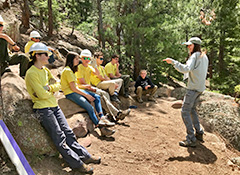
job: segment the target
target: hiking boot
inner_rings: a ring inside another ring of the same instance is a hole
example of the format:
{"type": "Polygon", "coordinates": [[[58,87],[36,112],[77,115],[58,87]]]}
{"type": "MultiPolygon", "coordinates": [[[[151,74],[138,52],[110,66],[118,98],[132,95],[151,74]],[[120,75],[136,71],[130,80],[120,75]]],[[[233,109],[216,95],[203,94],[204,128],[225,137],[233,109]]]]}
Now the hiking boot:
{"type": "Polygon", "coordinates": [[[102,117],[101,118],[99,121],[98,125],[101,126],[111,127],[115,125],[115,123],[111,122],[104,116],[102,117]]]}
{"type": "Polygon", "coordinates": [[[199,133],[196,133],[195,135],[196,139],[200,141],[200,142],[204,142],[203,138],[203,134],[199,133]]]}
{"type": "Polygon", "coordinates": [[[129,93],[126,92],[123,96],[126,98],[129,98],[129,93]]]}
{"type": "Polygon", "coordinates": [[[115,132],[115,130],[110,130],[105,127],[100,127],[102,128],[99,128],[101,132],[101,136],[110,136],[114,134],[115,132]]]}
{"type": "Polygon", "coordinates": [[[152,101],[155,102],[155,100],[151,95],[148,99],[148,101],[152,101]]]}
{"type": "Polygon", "coordinates": [[[78,172],[86,174],[93,174],[93,168],[86,166],[88,165],[83,164],[80,168],[74,169],[73,170],[74,172],[78,172]]]}
{"type": "Polygon", "coordinates": [[[186,140],[182,141],[180,141],[179,144],[180,146],[187,147],[196,147],[196,140],[195,142],[186,140]]]}
{"type": "Polygon", "coordinates": [[[123,111],[119,111],[118,115],[116,117],[117,122],[119,120],[123,120],[126,116],[130,114],[131,110],[129,109],[123,111]]]}
{"type": "Polygon", "coordinates": [[[111,97],[110,95],[110,100],[118,103],[119,104],[122,102],[118,99],[117,95],[112,95],[111,97]]]}
{"type": "Polygon", "coordinates": [[[86,164],[94,163],[92,164],[100,164],[101,162],[101,157],[95,158],[97,157],[91,157],[84,162],[86,164]]]}
{"type": "Polygon", "coordinates": [[[137,100],[139,103],[143,103],[143,102],[142,98],[137,98],[137,100]]]}

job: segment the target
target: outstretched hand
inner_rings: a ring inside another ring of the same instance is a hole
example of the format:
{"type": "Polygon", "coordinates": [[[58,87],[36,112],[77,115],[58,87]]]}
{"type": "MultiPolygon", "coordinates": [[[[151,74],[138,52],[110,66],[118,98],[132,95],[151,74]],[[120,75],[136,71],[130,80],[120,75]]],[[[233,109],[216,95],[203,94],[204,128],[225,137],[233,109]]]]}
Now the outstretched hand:
{"type": "Polygon", "coordinates": [[[165,61],[169,64],[173,63],[172,62],[172,59],[171,58],[167,58],[162,60],[165,61]]]}

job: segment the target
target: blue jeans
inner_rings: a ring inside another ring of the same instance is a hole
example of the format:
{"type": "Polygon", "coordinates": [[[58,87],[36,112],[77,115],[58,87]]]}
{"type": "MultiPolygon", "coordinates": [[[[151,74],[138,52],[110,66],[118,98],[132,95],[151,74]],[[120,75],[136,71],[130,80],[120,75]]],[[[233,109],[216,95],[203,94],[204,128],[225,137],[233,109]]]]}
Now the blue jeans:
{"type": "Polygon", "coordinates": [[[202,134],[204,133],[202,127],[201,129],[200,124],[198,116],[196,109],[196,107],[198,99],[202,93],[194,90],[188,90],[187,88],[186,94],[184,97],[184,99],[181,114],[182,114],[182,118],[187,130],[187,134],[186,138],[188,141],[192,141],[195,142],[196,140],[196,138],[194,133],[194,129],[195,127],[196,132],[200,134],[202,134]],[[194,125],[194,128],[193,127],[194,125]]]}
{"type": "Polygon", "coordinates": [[[41,124],[45,129],[46,130],[53,141],[57,149],[61,154],[66,162],[68,163],[71,168],[80,168],[85,160],[89,159],[91,156],[85,148],[78,143],[72,130],[68,125],[68,124],[64,115],[61,109],[57,105],[57,107],[46,108],[40,109],[34,109],[35,113],[39,114],[39,119],[41,124]]]}
{"type": "MultiPolygon", "coordinates": [[[[88,113],[90,118],[93,122],[96,126],[97,125],[99,121],[95,113],[94,108],[85,97],[77,93],[73,93],[66,95],[66,98],[72,101],[80,106],[85,109],[88,113]]],[[[103,113],[101,103],[100,96],[94,93],[88,91],[82,90],[81,91],[83,92],[90,95],[96,99],[94,100],[96,111],[97,111],[99,115],[99,113],[103,113]]]]}

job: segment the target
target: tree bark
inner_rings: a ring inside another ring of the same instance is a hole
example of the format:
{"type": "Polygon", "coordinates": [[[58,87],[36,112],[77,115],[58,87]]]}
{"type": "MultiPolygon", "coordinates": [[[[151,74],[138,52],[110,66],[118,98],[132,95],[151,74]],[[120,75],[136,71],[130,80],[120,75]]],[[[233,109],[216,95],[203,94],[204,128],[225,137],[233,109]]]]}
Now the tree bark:
{"type": "Polygon", "coordinates": [[[52,0],[48,0],[48,17],[49,15],[48,24],[48,36],[52,36],[53,34],[53,19],[52,4],[52,0]]]}
{"type": "Polygon", "coordinates": [[[220,75],[224,73],[225,72],[224,61],[224,56],[225,44],[224,46],[225,38],[225,32],[223,31],[222,30],[220,40],[219,51],[219,55],[218,57],[219,63],[218,67],[219,65],[219,71],[220,75]]]}
{"type": "Polygon", "coordinates": [[[98,26],[99,40],[100,40],[99,43],[101,43],[100,47],[102,44],[102,48],[105,49],[105,40],[103,26],[102,17],[102,13],[101,0],[97,0],[98,15],[99,17],[98,22],[98,26]]]}
{"type": "Polygon", "coordinates": [[[23,4],[24,3],[22,7],[22,23],[25,29],[26,27],[26,29],[30,28],[29,21],[30,16],[30,12],[29,7],[28,0],[23,0],[23,4]]]}
{"type": "Polygon", "coordinates": [[[43,29],[43,11],[44,10],[40,9],[40,19],[39,28],[42,29],[43,29]]]}
{"type": "Polygon", "coordinates": [[[140,47],[139,35],[140,34],[136,33],[134,35],[134,44],[136,44],[132,47],[134,47],[134,58],[135,56],[134,63],[134,80],[136,80],[139,74],[140,70],[140,65],[141,55],[139,47],[140,47]]]}

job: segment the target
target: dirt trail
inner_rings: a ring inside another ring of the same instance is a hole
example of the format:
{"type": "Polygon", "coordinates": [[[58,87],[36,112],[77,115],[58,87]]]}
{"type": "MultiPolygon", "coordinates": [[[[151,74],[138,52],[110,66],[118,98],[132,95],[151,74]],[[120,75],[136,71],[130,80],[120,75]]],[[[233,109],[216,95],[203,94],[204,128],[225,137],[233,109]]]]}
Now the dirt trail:
{"type": "MultiPolygon", "coordinates": [[[[221,138],[213,133],[205,132],[204,139],[205,143],[198,143],[197,148],[186,148],[178,146],[178,142],[185,139],[185,127],[182,121],[180,109],[172,109],[169,101],[158,98],[156,103],[150,102],[146,102],[139,104],[137,109],[133,109],[130,116],[115,126],[116,132],[113,137],[107,138],[97,137],[99,130],[91,134],[87,139],[91,138],[92,144],[88,149],[91,154],[102,157],[102,163],[99,165],[93,165],[94,169],[94,174],[99,175],[184,175],[235,175],[240,174],[240,171],[236,167],[234,171],[227,163],[230,158],[239,157],[240,153],[233,149],[229,149],[221,138]]],[[[57,157],[41,157],[37,160],[33,161],[30,157],[27,157],[36,175],[75,175],[63,160],[57,157]]],[[[11,175],[17,174],[12,171],[9,173],[3,173],[11,175]]],[[[81,142],[83,139],[79,139],[81,142]]]]}
{"type": "MultiPolygon", "coordinates": [[[[180,109],[171,109],[171,102],[159,98],[156,103],[150,102],[152,103],[146,102],[142,104],[138,104],[138,108],[132,110],[131,115],[114,128],[117,130],[114,137],[105,139],[96,137],[98,130],[95,134],[91,134],[92,145],[88,149],[91,154],[103,157],[102,158],[102,164],[93,166],[95,170],[93,174],[100,175],[179,175],[190,175],[194,174],[203,175],[209,174],[220,175],[228,175],[240,174],[240,171],[236,169],[233,172],[232,168],[227,165],[227,161],[231,158],[240,156],[239,152],[233,149],[228,149],[222,139],[213,133],[206,132],[204,136],[205,142],[203,143],[198,143],[197,148],[186,148],[178,146],[178,142],[185,138],[185,127],[182,121],[180,113],[181,113],[180,109]]],[[[53,175],[68,174],[70,175],[74,173],[68,172],[70,168],[66,168],[59,166],[64,161],[54,158],[48,158],[35,165],[33,167],[36,174],[47,175],[45,174],[53,175]]]]}

